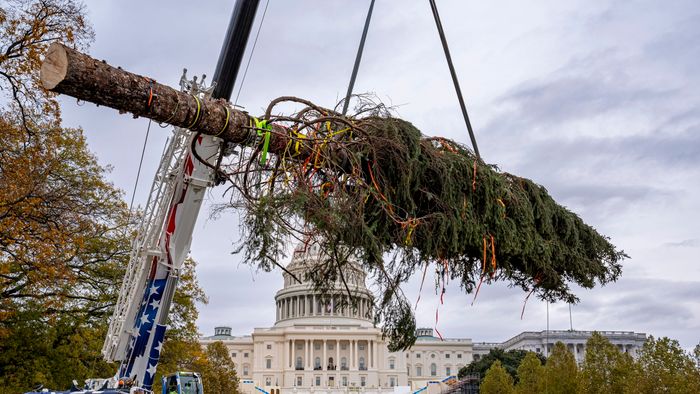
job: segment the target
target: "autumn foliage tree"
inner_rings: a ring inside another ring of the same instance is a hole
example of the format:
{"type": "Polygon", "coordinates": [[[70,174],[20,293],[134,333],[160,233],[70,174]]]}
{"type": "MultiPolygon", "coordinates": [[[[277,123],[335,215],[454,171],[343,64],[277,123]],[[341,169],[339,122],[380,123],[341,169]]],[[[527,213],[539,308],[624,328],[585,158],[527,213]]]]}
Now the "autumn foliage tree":
{"type": "Polygon", "coordinates": [[[508,373],[499,360],[496,360],[487,371],[480,385],[480,393],[485,394],[510,394],[514,393],[513,382],[512,376],[508,373]]]}
{"type": "Polygon", "coordinates": [[[539,393],[544,391],[544,367],[543,367],[539,357],[533,352],[529,352],[522,360],[517,370],[518,381],[515,387],[515,392],[518,394],[526,394],[539,393]]]}
{"type": "Polygon", "coordinates": [[[587,342],[584,362],[581,368],[581,392],[586,394],[603,393],[624,393],[628,388],[633,370],[634,362],[629,354],[620,352],[617,347],[611,344],[609,340],[596,331],[587,342]]]}
{"type": "Polygon", "coordinates": [[[124,263],[129,246],[128,235],[125,231],[128,213],[120,192],[104,179],[105,170],[88,150],[81,130],[56,128],[48,125],[27,144],[24,131],[19,125],[0,118],[3,137],[0,141],[0,300],[0,325],[30,301],[43,305],[46,316],[68,312],[99,316],[104,314],[117,287],[115,283],[120,274],[118,266],[124,263]]]}
{"type": "Polygon", "coordinates": [[[579,388],[578,367],[573,355],[562,342],[557,342],[554,347],[545,365],[545,391],[550,394],[566,394],[577,393],[579,388]]]}
{"type": "Polygon", "coordinates": [[[42,55],[52,42],[61,42],[77,49],[86,49],[94,37],[94,32],[86,20],[84,4],[75,0],[1,0],[0,5],[0,88],[6,97],[10,99],[5,109],[10,111],[12,117],[18,119],[27,131],[32,132],[33,127],[27,123],[32,120],[35,125],[52,120],[57,120],[59,116],[59,108],[53,94],[41,88],[39,81],[39,70],[42,55]]]}
{"type": "Polygon", "coordinates": [[[634,388],[631,392],[643,394],[660,393],[700,393],[700,372],[690,354],[686,353],[677,341],[664,337],[657,339],[650,335],[639,353],[637,362],[631,378],[634,383],[634,388]]]}
{"type": "Polygon", "coordinates": [[[73,379],[111,375],[116,368],[102,361],[99,351],[105,334],[106,318],[114,303],[130,248],[129,213],[120,191],[105,179],[108,171],[89,150],[81,129],[61,127],[59,107],[54,95],[39,87],[40,56],[54,40],[85,49],[94,36],[86,20],[84,5],[76,0],[0,0],[0,165],[0,394],[22,392],[37,383],[66,388],[73,379]]]}
{"type": "Polygon", "coordinates": [[[104,178],[106,171],[88,149],[81,130],[61,128],[57,101],[53,95],[40,87],[38,79],[41,54],[51,42],[59,41],[78,47],[86,47],[93,38],[93,31],[86,22],[82,3],[72,0],[0,0],[0,86],[6,98],[0,114],[0,127],[3,137],[0,141],[0,324],[29,300],[41,301],[47,314],[64,311],[86,311],[91,314],[105,312],[104,296],[114,288],[115,268],[107,263],[119,260],[128,249],[124,229],[127,224],[128,213],[120,192],[104,178]]]}

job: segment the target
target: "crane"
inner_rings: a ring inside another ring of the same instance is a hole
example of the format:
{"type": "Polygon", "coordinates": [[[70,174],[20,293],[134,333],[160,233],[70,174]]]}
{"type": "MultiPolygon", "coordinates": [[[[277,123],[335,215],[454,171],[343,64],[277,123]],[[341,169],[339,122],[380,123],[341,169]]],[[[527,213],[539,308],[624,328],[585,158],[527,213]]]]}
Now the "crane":
{"type": "MultiPolygon", "coordinates": [[[[161,158],[132,247],[130,258],[102,351],[106,360],[122,363],[113,379],[94,382],[86,390],[80,391],[75,387],[67,392],[98,393],[151,392],[167,326],[168,315],[177,284],[180,270],[191,244],[193,230],[207,189],[217,183],[216,168],[222,156],[232,151],[224,140],[213,135],[192,132],[199,118],[199,107],[212,104],[211,99],[223,99],[226,107],[226,120],[219,133],[232,130],[234,121],[248,120],[249,116],[235,113],[228,103],[260,0],[237,0],[217,64],[212,84],[207,86],[205,77],[188,79],[185,69],[180,80],[180,91],[196,101],[197,115],[189,126],[175,127],[161,158]],[[229,125],[229,112],[233,113],[233,119],[229,125]]],[[[164,393],[166,387],[176,389],[179,394],[203,394],[202,381],[197,373],[177,373],[163,378],[164,393]]],[[[478,152],[442,29],[434,0],[430,0],[438,29],[474,148],[478,152]]],[[[360,59],[374,3],[372,0],[346,98],[346,105],[349,100],[360,59]]],[[[147,78],[150,82],[152,95],[158,84],[147,78]]],[[[174,124],[172,116],[162,122],[174,124]]],[[[51,64],[46,69],[51,73],[51,64]]]]}
{"type": "MultiPolygon", "coordinates": [[[[197,136],[186,128],[175,127],[160,160],[132,246],[130,257],[102,350],[103,357],[109,362],[120,362],[120,366],[114,378],[89,382],[86,390],[78,391],[76,382],[69,392],[98,393],[151,392],[165,336],[169,311],[175,292],[181,267],[190,249],[194,227],[207,189],[216,184],[215,171],[211,168],[228,150],[219,138],[206,135],[197,136]],[[199,158],[205,158],[209,167],[193,156],[193,148],[199,158]]],[[[211,98],[229,101],[260,0],[237,0],[235,4],[211,85],[207,86],[205,77],[188,79],[186,68],[180,80],[180,90],[200,99],[211,98]]],[[[178,373],[163,378],[163,390],[177,389],[176,393],[203,394],[201,379],[197,373],[178,373]]]]}

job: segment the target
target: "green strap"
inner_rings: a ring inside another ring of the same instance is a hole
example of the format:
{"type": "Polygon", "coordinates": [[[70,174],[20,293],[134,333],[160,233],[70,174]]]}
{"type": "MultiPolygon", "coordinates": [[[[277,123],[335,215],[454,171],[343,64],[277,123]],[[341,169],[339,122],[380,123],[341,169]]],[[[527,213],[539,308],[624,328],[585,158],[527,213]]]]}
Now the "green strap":
{"type": "Polygon", "coordinates": [[[260,120],[254,117],[253,120],[255,124],[255,128],[257,129],[257,135],[260,137],[264,137],[263,145],[260,163],[261,165],[265,165],[267,159],[267,155],[269,147],[270,136],[271,136],[272,125],[267,123],[267,120],[260,120]]]}

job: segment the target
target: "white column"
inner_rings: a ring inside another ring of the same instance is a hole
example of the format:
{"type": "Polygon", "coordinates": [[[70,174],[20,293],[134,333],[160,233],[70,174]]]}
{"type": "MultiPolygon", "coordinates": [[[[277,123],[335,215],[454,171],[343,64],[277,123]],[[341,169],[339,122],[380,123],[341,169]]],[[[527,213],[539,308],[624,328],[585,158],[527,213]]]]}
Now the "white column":
{"type": "Polygon", "coordinates": [[[311,358],[310,351],[311,353],[310,347],[310,343],[309,339],[304,341],[305,345],[305,353],[306,357],[303,364],[304,368],[307,369],[309,365],[309,359],[311,358]]]}
{"type": "MultiPolygon", "coordinates": [[[[288,356],[287,354],[289,349],[285,342],[283,340],[279,342],[280,348],[282,349],[282,353],[281,364],[283,369],[284,369],[285,363],[288,356]]],[[[252,375],[252,373],[253,371],[248,372],[252,375]]],[[[254,369],[255,365],[254,364],[252,369],[254,369]]]]}
{"type": "Polygon", "coordinates": [[[356,339],[354,342],[354,355],[353,359],[354,361],[355,369],[359,368],[359,364],[358,347],[358,342],[356,339]]]}
{"type": "Polygon", "coordinates": [[[322,365],[321,363],[322,370],[327,370],[327,343],[325,338],[323,341],[323,354],[322,365]]]}
{"type": "Polygon", "coordinates": [[[378,353],[377,342],[375,339],[373,342],[373,366],[375,369],[379,368],[378,363],[378,353]]]}
{"type": "Polygon", "coordinates": [[[311,312],[312,310],[312,315],[316,315],[316,297],[314,294],[312,297],[312,305],[311,312]]]}
{"type": "Polygon", "coordinates": [[[334,361],[334,365],[336,366],[336,369],[339,369],[340,361],[340,340],[336,340],[336,357],[334,361]]]}

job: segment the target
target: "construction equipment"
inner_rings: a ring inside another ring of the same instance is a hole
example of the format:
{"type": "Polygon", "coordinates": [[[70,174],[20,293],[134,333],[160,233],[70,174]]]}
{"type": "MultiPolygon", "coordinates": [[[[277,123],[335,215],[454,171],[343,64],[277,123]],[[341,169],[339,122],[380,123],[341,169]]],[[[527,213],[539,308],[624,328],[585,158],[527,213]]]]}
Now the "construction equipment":
{"type": "MultiPolygon", "coordinates": [[[[169,312],[177,284],[180,270],[190,248],[193,230],[207,189],[216,183],[213,167],[227,148],[219,138],[211,136],[196,136],[187,129],[176,127],[166,146],[152,184],[147,202],[132,247],[130,258],[102,351],[106,361],[118,361],[122,364],[114,378],[106,380],[96,392],[90,382],[81,390],[73,385],[69,393],[110,393],[137,392],[150,393],[162,349],[169,312]],[[207,158],[205,164],[194,157],[193,149],[197,156],[207,158]]],[[[199,101],[209,98],[229,100],[260,0],[238,0],[235,5],[211,86],[206,85],[205,77],[188,79],[185,69],[180,81],[180,89],[199,101]]],[[[163,394],[203,394],[201,378],[197,373],[179,372],[164,378],[170,390],[166,393],[164,384],[163,394]]]]}

